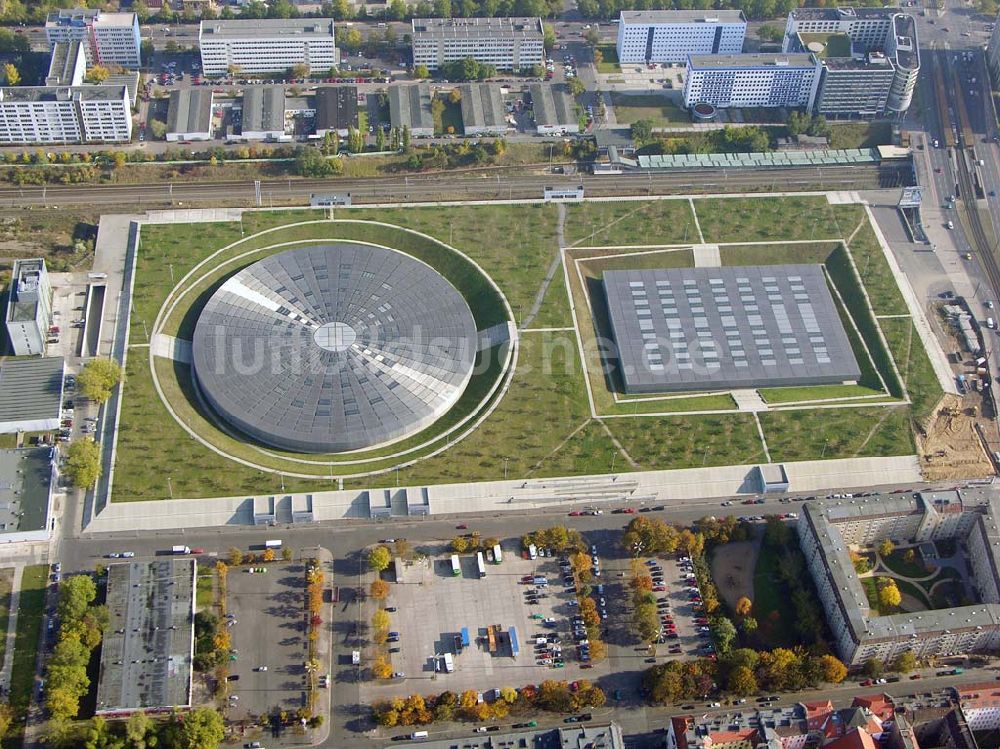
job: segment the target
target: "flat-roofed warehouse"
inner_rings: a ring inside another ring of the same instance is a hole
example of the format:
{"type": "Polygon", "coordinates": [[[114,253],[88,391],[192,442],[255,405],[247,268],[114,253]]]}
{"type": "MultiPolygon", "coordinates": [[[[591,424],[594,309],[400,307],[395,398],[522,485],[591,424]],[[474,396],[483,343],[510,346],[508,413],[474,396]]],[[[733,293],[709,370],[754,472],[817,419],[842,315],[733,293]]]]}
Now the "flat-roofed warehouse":
{"type": "Polygon", "coordinates": [[[417,85],[398,85],[389,87],[389,102],[391,126],[398,129],[408,126],[411,137],[434,137],[434,122],[431,110],[431,91],[429,86],[425,84],[417,85]]]}
{"type": "Polygon", "coordinates": [[[141,710],[154,711],[190,706],[192,701],[192,671],[194,640],[194,600],[196,561],[191,557],[109,565],[108,570],[107,595],[109,622],[103,639],[97,693],[96,715],[124,715],[141,710]]]}
{"type": "Polygon", "coordinates": [[[579,119],[573,99],[566,85],[558,84],[536,83],[529,85],[529,89],[537,131],[539,135],[574,133],[579,133],[579,119]]]}
{"type": "Polygon", "coordinates": [[[464,132],[466,136],[485,135],[503,135],[507,129],[506,115],[499,87],[494,85],[486,84],[466,84],[459,87],[461,98],[461,108],[464,132]]]}
{"type": "Polygon", "coordinates": [[[291,135],[285,133],[285,90],[283,85],[268,85],[266,86],[249,86],[244,89],[242,116],[242,137],[247,140],[257,140],[274,141],[291,140],[291,135]]]}
{"type": "Polygon", "coordinates": [[[316,89],[314,106],[315,110],[315,133],[317,137],[323,137],[329,132],[336,132],[342,137],[347,137],[349,128],[357,129],[359,125],[358,108],[358,91],[356,86],[323,86],[316,89]]]}
{"type": "Polygon", "coordinates": [[[45,357],[41,358],[7,360],[0,367],[0,433],[53,431],[59,428],[63,393],[64,361],[63,357],[45,357]]]}
{"type": "Polygon", "coordinates": [[[208,140],[212,139],[213,92],[209,89],[181,89],[171,92],[169,100],[166,140],[172,142],[190,140],[208,140]]]}
{"type": "Polygon", "coordinates": [[[826,282],[822,265],[785,265],[607,271],[604,275],[604,286],[621,379],[626,393],[642,393],[826,384],[858,381],[860,370],[826,282]]]}
{"type": "Polygon", "coordinates": [[[55,484],[54,448],[50,446],[18,449],[0,450],[0,543],[36,542],[49,540],[51,526],[49,520],[53,488],[55,484]]]}

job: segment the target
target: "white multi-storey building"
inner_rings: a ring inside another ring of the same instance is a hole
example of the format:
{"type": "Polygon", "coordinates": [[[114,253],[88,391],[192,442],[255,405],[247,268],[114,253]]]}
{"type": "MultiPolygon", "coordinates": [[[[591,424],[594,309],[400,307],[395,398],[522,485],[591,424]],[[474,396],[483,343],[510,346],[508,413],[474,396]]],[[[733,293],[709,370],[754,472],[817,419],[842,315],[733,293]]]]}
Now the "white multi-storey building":
{"type": "Polygon", "coordinates": [[[45,25],[46,36],[51,50],[58,42],[80,41],[84,46],[88,66],[101,65],[116,65],[135,70],[141,66],[141,38],[138,18],[135,13],[108,13],[95,9],[69,9],[54,11],[48,15],[45,25]]]}
{"type": "Polygon", "coordinates": [[[501,70],[518,70],[527,69],[544,62],[544,33],[541,18],[484,18],[416,19],[412,20],[413,65],[423,65],[433,71],[447,63],[471,58],[481,63],[492,65],[501,70]]]}
{"type": "Polygon", "coordinates": [[[919,658],[991,651],[1000,646],[1000,575],[997,564],[1000,541],[997,519],[1000,515],[1000,501],[993,500],[985,507],[963,507],[957,493],[953,499],[928,494],[882,497],[875,501],[805,503],[797,528],[800,546],[816,589],[840,658],[849,666],[858,666],[872,659],[886,663],[910,650],[919,658]],[[872,609],[850,556],[851,547],[868,548],[885,539],[898,543],[921,543],[951,539],[961,544],[979,603],[940,610],[880,615],[872,609]]]}
{"type": "Polygon", "coordinates": [[[48,330],[52,320],[52,312],[51,305],[52,293],[44,259],[38,258],[15,261],[12,274],[12,280],[6,317],[6,327],[14,355],[20,356],[43,355],[48,330]]]}
{"type": "Polygon", "coordinates": [[[87,86],[0,87],[0,145],[100,143],[130,142],[132,133],[132,114],[127,86],[122,85],[95,85],[87,86]]]}
{"type": "Polygon", "coordinates": [[[824,70],[821,93],[817,100],[817,112],[831,116],[858,114],[874,116],[889,113],[898,114],[906,111],[911,103],[919,72],[919,57],[917,33],[913,17],[890,8],[802,8],[792,11],[787,18],[783,47],[784,52],[806,52],[826,49],[821,54],[824,70]],[[836,35],[848,37],[850,49],[832,56],[826,42],[836,35]]]}
{"type": "Polygon", "coordinates": [[[742,52],[746,32],[747,22],[741,10],[696,11],[692,10],[658,10],[654,11],[621,11],[617,40],[617,53],[619,63],[684,62],[690,54],[738,54],[742,52]]]}
{"type": "Polygon", "coordinates": [[[303,19],[281,20],[256,20],[201,21],[199,41],[203,74],[210,76],[224,75],[230,70],[238,70],[243,74],[268,74],[283,73],[297,65],[306,65],[311,73],[324,73],[339,64],[339,57],[335,44],[335,29],[333,19],[303,19]]]}
{"type": "Polygon", "coordinates": [[[821,66],[813,54],[783,54],[689,55],[684,88],[684,105],[688,108],[703,102],[719,108],[738,107],[801,107],[812,108],[820,82],[821,66]]]}

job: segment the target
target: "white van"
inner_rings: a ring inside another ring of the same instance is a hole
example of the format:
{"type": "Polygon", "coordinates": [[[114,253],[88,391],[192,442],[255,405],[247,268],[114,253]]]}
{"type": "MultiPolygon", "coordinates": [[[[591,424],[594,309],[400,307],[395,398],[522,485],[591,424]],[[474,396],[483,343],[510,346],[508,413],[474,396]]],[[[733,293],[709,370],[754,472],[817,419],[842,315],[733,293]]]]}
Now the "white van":
{"type": "Polygon", "coordinates": [[[416,731],[411,734],[411,740],[422,740],[427,739],[429,735],[427,730],[422,731],[416,731]]]}
{"type": "Polygon", "coordinates": [[[986,321],[986,324],[988,328],[993,329],[996,327],[995,321],[992,317],[988,317],[986,321]]]}

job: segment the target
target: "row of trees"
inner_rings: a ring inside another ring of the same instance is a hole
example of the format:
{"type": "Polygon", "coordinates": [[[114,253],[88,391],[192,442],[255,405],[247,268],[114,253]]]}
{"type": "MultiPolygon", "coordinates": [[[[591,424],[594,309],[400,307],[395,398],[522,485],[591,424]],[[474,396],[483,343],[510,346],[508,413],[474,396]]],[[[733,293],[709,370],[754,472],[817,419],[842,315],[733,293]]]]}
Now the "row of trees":
{"type": "Polygon", "coordinates": [[[669,705],[679,700],[704,698],[716,691],[726,691],[736,696],[744,697],[762,691],[791,691],[817,686],[823,682],[835,684],[842,682],[847,675],[847,667],[834,656],[827,654],[815,655],[802,648],[789,649],[779,648],[769,651],[759,651],[748,648],[738,648],[716,660],[672,661],[652,667],[643,674],[642,685],[643,692],[652,702],[669,705]]]}
{"type": "Polygon", "coordinates": [[[592,584],[594,580],[591,556],[585,551],[576,550],[570,553],[568,557],[578,603],[578,611],[584,622],[590,649],[590,656],[592,660],[599,661],[607,657],[607,646],[602,636],[600,616],[596,602],[593,597],[592,584]]]}
{"type": "Polygon", "coordinates": [[[453,538],[450,545],[452,550],[456,553],[464,553],[490,549],[499,543],[499,539],[495,537],[488,537],[484,539],[478,531],[475,531],[470,534],[453,538]]]}
{"type": "Polygon", "coordinates": [[[218,749],[225,736],[225,726],[221,713],[210,707],[199,707],[189,712],[172,714],[165,720],[154,720],[142,712],[135,713],[126,721],[110,722],[96,715],[88,724],[82,734],[82,740],[77,744],[86,749],[218,749]]]}
{"type": "Polygon", "coordinates": [[[546,548],[558,553],[587,552],[588,546],[579,531],[565,526],[553,526],[546,529],[541,529],[525,535],[521,539],[522,547],[526,549],[532,544],[539,548],[546,548]]]}
{"type": "Polygon", "coordinates": [[[100,643],[109,620],[107,606],[94,604],[97,592],[95,582],[88,574],[67,578],[61,586],[57,608],[57,616],[60,623],[59,636],[46,670],[47,688],[45,696],[46,706],[51,718],[50,728],[54,736],[62,735],[69,725],[69,721],[77,716],[80,708],[80,701],[88,692],[90,684],[87,668],[92,652],[100,643]]]}
{"type": "Polygon", "coordinates": [[[512,712],[523,712],[534,709],[563,713],[602,706],[607,701],[603,690],[587,680],[576,681],[574,690],[566,681],[546,680],[537,686],[529,685],[519,690],[509,687],[500,689],[499,699],[489,702],[479,702],[479,695],[476,690],[468,690],[459,694],[449,691],[427,696],[413,695],[375,703],[373,710],[374,721],[384,727],[421,725],[454,720],[495,720],[504,718],[512,712]]]}

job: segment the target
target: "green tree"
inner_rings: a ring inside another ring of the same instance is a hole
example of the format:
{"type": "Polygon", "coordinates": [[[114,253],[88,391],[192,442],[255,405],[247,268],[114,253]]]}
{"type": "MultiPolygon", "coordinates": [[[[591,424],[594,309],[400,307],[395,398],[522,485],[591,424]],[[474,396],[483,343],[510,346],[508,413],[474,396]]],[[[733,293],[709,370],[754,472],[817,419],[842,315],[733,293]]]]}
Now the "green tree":
{"type": "Polygon", "coordinates": [[[155,46],[151,39],[145,39],[141,42],[140,51],[140,59],[146,62],[147,66],[155,53],[155,46]]]}
{"type": "Polygon", "coordinates": [[[384,128],[380,127],[376,127],[376,151],[381,152],[385,150],[386,144],[386,137],[384,128]]]}
{"type": "Polygon", "coordinates": [[[917,666],[917,659],[913,651],[909,650],[903,652],[894,659],[892,663],[892,670],[901,673],[908,673],[914,670],[917,666]]]}
{"type": "Polygon", "coordinates": [[[569,82],[569,90],[572,96],[577,97],[583,94],[587,89],[579,77],[573,77],[569,82]]]}
{"type": "Polygon", "coordinates": [[[774,42],[780,41],[783,36],[783,30],[778,26],[771,24],[762,24],[757,31],[757,36],[761,41],[774,42]]]}
{"type": "Polygon", "coordinates": [[[191,711],[185,716],[181,733],[183,749],[216,749],[224,739],[225,731],[224,721],[220,713],[209,707],[198,707],[191,711]]]}
{"type": "Polygon", "coordinates": [[[121,368],[117,362],[109,358],[97,358],[87,362],[77,376],[77,385],[83,396],[100,404],[107,401],[115,387],[121,382],[122,374],[121,368]]]}
{"type": "Polygon", "coordinates": [[[883,671],[883,664],[876,658],[870,658],[863,666],[863,671],[867,676],[875,678],[880,676],[883,671]]]}
{"type": "MultiPolygon", "coordinates": [[[[5,738],[12,724],[15,717],[15,714],[12,707],[7,703],[0,703],[0,743],[5,738]]],[[[136,749],[142,749],[141,747],[136,749]]]]}
{"type": "Polygon", "coordinates": [[[372,627],[376,632],[383,631],[388,631],[391,621],[389,613],[382,609],[378,609],[373,614],[371,620],[372,627]]]}
{"type": "Polygon", "coordinates": [[[323,177],[330,176],[334,171],[331,163],[318,149],[308,146],[298,146],[295,151],[294,170],[297,175],[305,177],[323,177]]]}
{"type": "Polygon", "coordinates": [[[711,621],[710,625],[711,633],[720,652],[724,654],[729,651],[737,635],[737,631],[733,623],[727,617],[721,616],[717,616],[711,621]]]}
{"type": "Polygon", "coordinates": [[[751,634],[758,629],[758,622],[756,618],[752,616],[745,616],[739,623],[739,629],[746,634],[751,634]]]}
{"type": "Polygon", "coordinates": [[[422,79],[426,79],[430,77],[430,72],[427,66],[422,64],[414,66],[413,73],[413,77],[418,80],[422,79]]]}
{"type": "Polygon", "coordinates": [[[74,621],[82,619],[90,605],[96,599],[96,586],[92,578],[88,575],[74,575],[65,579],[60,587],[57,608],[57,615],[62,622],[74,621]]]}
{"type": "Polygon", "coordinates": [[[883,557],[887,557],[892,555],[895,549],[895,544],[889,539],[885,539],[880,542],[877,548],[879,555],[883,557]]]}
{"type": "Polygon", "coordinates": [[[153,722],[146,713],[140,711],[131,715],[125,725],[125,733],[130,749],[145,749],[147,742],[147,738],[153,728],[153,722]]]}
{"type": "Polygon", "coordinates": [[[12,63],[5,63],[3,66],[3,75],[7,86],[17,86],[21,81],[21,76],[16,66],[12,63]]]}
{"type": "Polygon", "coordinates": [[[632,123],[631,128],[631,136],[638,146],[648,143],[652,138],[653,126],[653,121],[646,119],[640,119],[632,123]]]}
{"type": "Polygon", "coordinates": [[[155,139],[162,139],[165,137],[167,130],[167,125],[164,121],[157,119],[151,119],[149,122],[149,129],[155,139]]]}
{"type": "Polygon", "coordinates": [[[90,438],[75,439],[69,445],[65,467],[65,472],[76,487],[85,489],[89,489],[94,487],[101,473],[101,461],[100,450],[97,444],[90,438]]]}
{"type": "Polygon", "coordinates": [[[742,697],[752,694],[758,691],[758,686],[756,678],[751,670],[745,666],[738,666],[730,671],[727,681],[728,690],[735,695],[742,697]]]}
{"type": "Polygon", "coordinates": [[[391,562],[391,553],[388,547],[383,545],[379,545],[370,550],[368,556],[367,561],[370,568],[378,572],[383,571],[388,568],[391,562]]]}
{"type": "Polygon", "coordinates": [[[401,145],[404,151],[408,151],[411,146],[411,134],[410,129],[408,125],[404,125],[402,129],[401,140],[401,145]]]}
{"type": "Polygon", "coordinates": [[[598,29],[595,25],[585,32],[584,37],[588,44],[592,48],[596,48],[600,41],[600,38],[598,29]]]}
{"type": "Polygon", "coordinates": [[[556,37],[555,32],[551,24],[545,23],[543,29],[543,43],[546,54],[552,51],[556,43],[556,37]]]}

